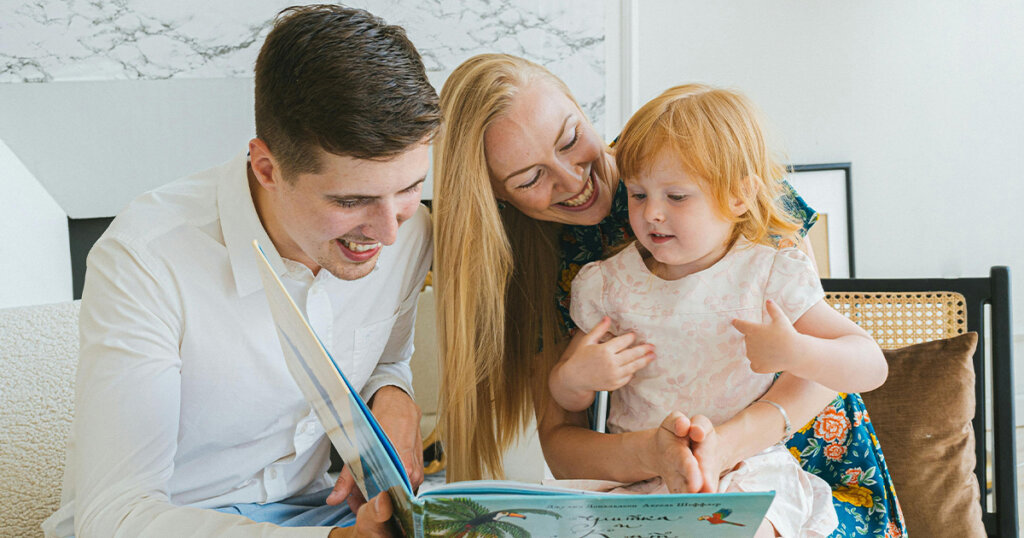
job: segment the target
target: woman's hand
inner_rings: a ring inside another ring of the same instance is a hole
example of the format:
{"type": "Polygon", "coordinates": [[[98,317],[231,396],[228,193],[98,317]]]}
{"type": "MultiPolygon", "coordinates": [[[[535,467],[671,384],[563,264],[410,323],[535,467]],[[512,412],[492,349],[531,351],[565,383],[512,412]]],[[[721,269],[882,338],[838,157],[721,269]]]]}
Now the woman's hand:
{"type": "Polygon", "coordinates": [[[649,449],[643,464],[653,474],[661,477],[671,493],[696,493],[702,490],[704,480],[701,467],[693,451],[690,435],[693,424],[683,413],[676,411],[669,414],[663,421],[659,427],[649,431],[653,437],[648,444],[649,449]]]}
{"type": "Polygon", "coordinates": [[[722,439],[709,418],[702,415],[698,415],[692,418],[688,434],[691,450],[699,465],[702,479],[702,485],[699,492],[704,493],[714,493],[718,491],[719,480],[724,470],[731,466],[725,453],[722,439]]]}
{"type": "Polygon", "coordinates": [[[610,329],[611,321],[606,315],[589,333],[577,332],[560,360],[553,369],[549,378],[549,387],[556,402],[568,411],[582,411],[592,403],[595,391],[617,389],[628,383],[636,372],[654,360],[654,346],[650,344],[635,344],[636,336],[631,332],[602,341],[610,329]]]}

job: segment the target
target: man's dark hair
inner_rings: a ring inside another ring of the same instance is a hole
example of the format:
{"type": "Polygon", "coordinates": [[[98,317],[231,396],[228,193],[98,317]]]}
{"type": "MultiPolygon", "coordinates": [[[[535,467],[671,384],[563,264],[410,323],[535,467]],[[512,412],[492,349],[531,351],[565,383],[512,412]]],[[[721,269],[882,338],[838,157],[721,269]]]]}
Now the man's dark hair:
{"type": "Polygon", "coordinates": [[[388,24],[366,11],[334,5],[292,6],[280,12],[260,51],[255,67],[255,113],[256,135],[267,144],[286,174],[319,172],[318,148],[333,154],[365,159],[385,160],[400,154],[416,143],[433,136],[441,122],[437,94],[429,82],[419,54],[401,27],[388,24]]]}

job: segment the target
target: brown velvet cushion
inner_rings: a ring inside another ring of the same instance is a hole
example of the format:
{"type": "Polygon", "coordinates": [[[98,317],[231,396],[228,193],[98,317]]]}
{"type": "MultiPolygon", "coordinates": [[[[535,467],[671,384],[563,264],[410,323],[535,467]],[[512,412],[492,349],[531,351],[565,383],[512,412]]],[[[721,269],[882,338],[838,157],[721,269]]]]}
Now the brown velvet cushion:
{"type": "Polygon", "coordinates": [[[950,338],[923,343],[884,352],[889,366],[888,378],[883,387],[862,395],[894,482],[910,536],[929,536],[986,537],[981,514],[979,487],[974,472],[976,462],[974,434],[971,421],[975,413],[975,376],[971,359],[977,343],[977,333],[972,332],[950,338]]]}

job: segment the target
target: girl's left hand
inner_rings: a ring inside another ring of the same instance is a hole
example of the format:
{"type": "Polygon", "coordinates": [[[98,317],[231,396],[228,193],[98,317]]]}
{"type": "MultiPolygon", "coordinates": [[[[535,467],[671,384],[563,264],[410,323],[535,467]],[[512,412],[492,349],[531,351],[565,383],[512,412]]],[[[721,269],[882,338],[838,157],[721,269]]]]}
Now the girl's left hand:
{"type": "Polygon", "coordinates": [[[746,346],[746,355],[754,372],[762,374],[793,370],[792,359],[800,355],[795,352],[799,344],[800,335],[782,310],[774,301],[766,300],[766,308],[770,318],[770,323],[760,323],[738,319],[732,320],[732,325],[743,334],[746,346]]]}

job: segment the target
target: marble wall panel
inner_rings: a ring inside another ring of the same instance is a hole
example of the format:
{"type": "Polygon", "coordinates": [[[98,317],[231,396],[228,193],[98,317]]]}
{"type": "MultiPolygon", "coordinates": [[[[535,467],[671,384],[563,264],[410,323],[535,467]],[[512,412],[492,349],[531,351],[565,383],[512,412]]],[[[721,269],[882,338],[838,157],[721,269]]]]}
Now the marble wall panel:
{"type": "MultiPolygon", "coordinates": [[[[37,0],[26,2],[0,0],[0,83],[41,83],[65,81],[240,77],[250,77],[254,59],[277,11],[293,3],[285,0],[179,0],[171,3],[163,0],[37,0]]],[[[505,52],[520,55],[547,66],[567,82],[599,129],[603,123],[605,80],[605,13],[603,3],[590,0],[538,1],[512,0],[369,0],[350,3],[404,26],[421,52],[432,80],[439,88],[447,74],[465,58],[481,52],[505,52]]]]}

